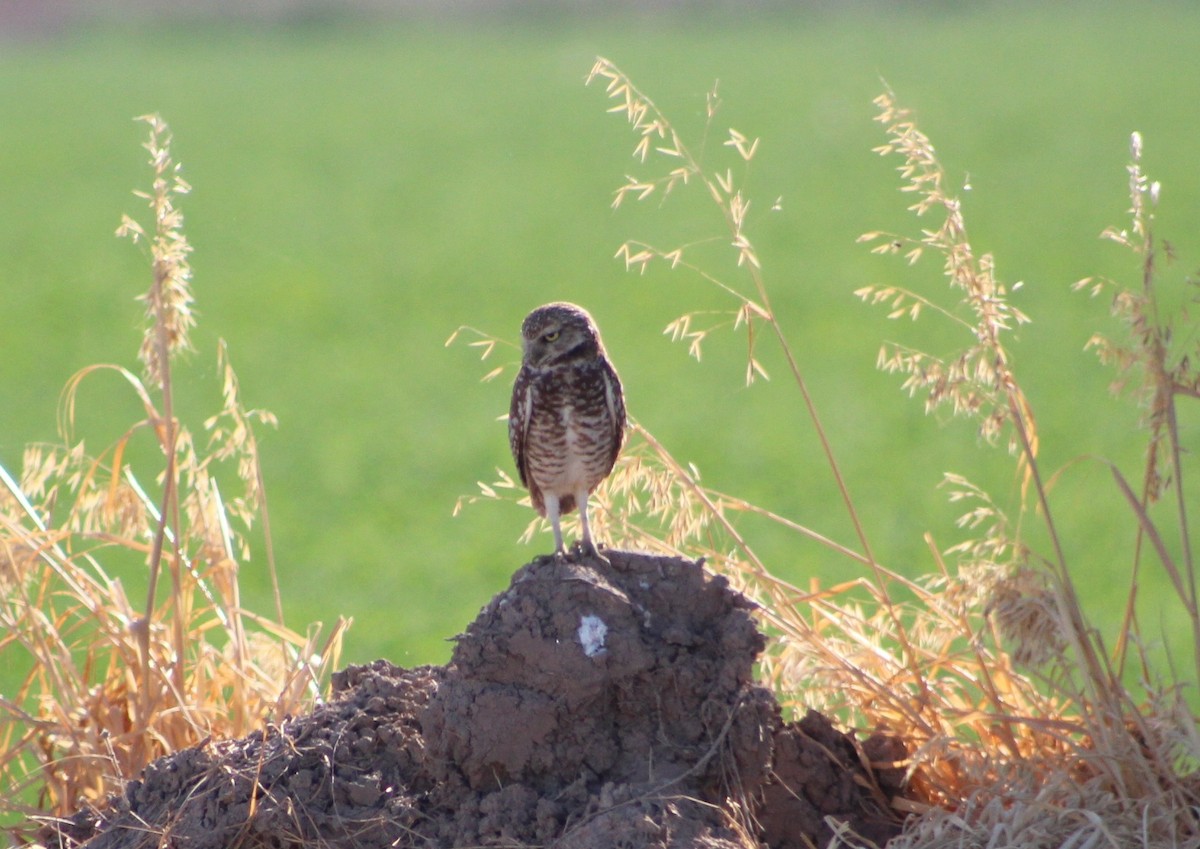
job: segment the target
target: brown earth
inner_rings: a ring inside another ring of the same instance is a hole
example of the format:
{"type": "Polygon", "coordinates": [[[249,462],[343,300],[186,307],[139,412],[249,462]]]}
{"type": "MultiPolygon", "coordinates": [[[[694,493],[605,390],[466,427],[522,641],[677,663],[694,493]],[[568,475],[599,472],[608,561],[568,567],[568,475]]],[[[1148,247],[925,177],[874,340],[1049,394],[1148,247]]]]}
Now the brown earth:
{"type": "Polygon", "coordinates": [[[459,638],[449,665],[404,670],[381,660],[337,673],[330,702],[242,739],[215,741],[158,760],[103,809],[89,809],[40,835],[45,845],[95,849],[145,847],[383,847],[550,846],[575,849],[677,847],[798,849],[828,844],[838,823],[880,846],[900,830],[888,802],[900,790],[897,770],[874,771],[866,764],[902,758],[899,742],[876,735],[859,744],[814,711],[797,723],[784,723],[771,692],[753,683],[752,667],[765,642],[752,617],[752,603],[697,563],[609,550],[610,564],[574,553],[568,560],[541,557],[523,568],[459,638]]]}

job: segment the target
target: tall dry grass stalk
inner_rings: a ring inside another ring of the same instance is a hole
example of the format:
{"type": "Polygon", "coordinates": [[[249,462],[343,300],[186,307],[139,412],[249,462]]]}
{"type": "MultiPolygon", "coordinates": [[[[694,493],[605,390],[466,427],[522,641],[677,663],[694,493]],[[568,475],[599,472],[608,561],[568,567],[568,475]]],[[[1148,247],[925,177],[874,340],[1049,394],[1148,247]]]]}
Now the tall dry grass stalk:
{"type": "MultiPolygon", "coordinates": [[[[745,273],[745,280],[728,281],[691,262],[687,245],[663,249],[641,241],[627,241],[616,251],[628,270],[644,271],[651,261],[666,262],[671,269],[685,268],[730,295],[736,305],[730,317],[734,330],[743,329],[747,339],[746,385],[768,375],[756,355],[759,325],[764,324],[785,357],[791,377],[801,397],[867,562],[876,563],[868,539],[802,371],[771,301],[758,252],[746,229],[752,204],[740,186],[759,148],[759,142],[730,127],[721,148],[734,162],[711,168],[690,148],[660,109],[612,62],[600,56],[588,73],[587,84],[602,82],[611,105],[608,112],[623,115],[638,140],[632,154],[643,166],[653,156],[655,164],[662,163],[666,172],[646,177],[630,176],[615,193],[612,207],[617,210],[629,197],[643,202],[657,193],[665,195],[692,183],[703,187],[720,215],[737,267],[745,273]]],[[[684,313],[665,329],[675,341],[688,340],[690,353],[698,359],[704,337],[711,331],[695,328],[696,313],[684,313]]],[[[707,96],[705,140],[718,111],[719,102],[715,87],[707,96]]]]}
{"type": "MultiPolygon", "coordinates": [[[[958,524],[977,533],[945,552],[958,560],[953,574],[943,566],[947,580],[981,596],[972,606],[1000,656],[978,666],[994,683],[998,667],[1023,679],[1019,702],[990,696],[978,706],[994,729],[1035,744],[1029,751],[983,746],[965,757],[960,807],[972,813],[961,829],[946,818],[930,818],[912,844],[936,834],[943,841],[918,845],[990,845],[1000,824],[1013,833],[1008,846],[1071,840],[1123,846],[1195,845],[1200,839],[1200,733],[1182,691],[1200,659],[1200,638],[1176,399],[1195,393],[1194,351],[1173,349],[1168,340],[1196,335],[1176,332],[1186,316],[1168,317],[1156,293],[1157,258],[1170,250],[1153,242],[1152,221],[1159,188],[1141,172],[1141,137],[1134,133],[1129,166],[1132,228],[1103,233],[1141,257],[1140,278],[1133,287],[1088,278],[1074,287],[1113,292],[1113,312],[1128,330],[1120,343],[1098,334],[1090,343],[1118,367],[1118,383],[1131,385],[1147,412],[1149,442],[1141,492],[1137,495],[1115,463],[1104,461],[1137,520],[1136,551],[1125,618],[1111,650],[1082,612],[1054,517],[1056,509],[1038,459],[1038,440],[1032,410],[1004,348],[1004,336],[1014,323],[1027,320],[1009,306],[990,257],[974,255],[957,200],[949,191],[932,145],[889,92],[876,100],[889,140],[877,152],[903,158],[904,190],[918,195],[911,211],[936,214],[940,222],[913,239],[878,233],[864,235],[881,253],[904,252],[914,262],[928,249],[941,256],[949,284],[963,293],[957,309],[939,311],[962,324],[970,344],[948,361],[887,345],[880,351],[880,367],[903,374],[909,392],[925,394],[927,410],[950,403],[956,415],[975,417],[986,440],[1006,438],[1021,484],[1012,521],[984,493],[959,476],[947,477],[952,499],[971,505],[958,524]],[[1191,624],[1194,652],[1192,672],[1155,669],[1143,653],[1137,674],[1127,674],[1128,653],[1142,644],[1136,609],[1138,574],[1145,566],[1147,544],[1169,576],[1191,624]],[[1166,493],[1175,501],[1164,522],[1153,520],[1148,506],[1166,493]],[[1039,524],[1050,550],[1040,553],[1027,540],[1039,524]],[[1125,685],[1131,678],[1140,681],[1139,696],[1125,685]],[[1175,546],[1166,542],[1173,523],[1175,546]],[[1013,823],[1031,827],[1021,835],[1013,823]]],[[[896,315],[921,309],[921,297],[890,287],[867,287],[857,293],[866,301],[889,303],[896,315]]]]}
{"type": "MultiPolygon", "coordinates": [[[[1171,243],[1154,238],[1154,214],[1161,192],[1161,186],[1142,171],[1143,142],[1139,132],[1131,135],[1129,172],[1130,227],[1106,229],[1101,236],[1127,249],[1140,259],[1140,279],[1134,287],[1099,278],[1085,278],[1075,283],[1075,290],[1087,290],[1094,296],[1107,293],[1122,334],[1121,338],[1098,333],[1087,342],[1103,362],[1116,370],[1111,389],[1116,393],[1128,392],[1143,413],[1143,423],[1148,435],[1146,461],[1138,487],[1131,483],[1115,465],[1110,466],[1115,482],[1139,521],[1124,635],[1137,637],[1139,631],[1134,610],[1138,579],[1149,551],[1166,573],[1191,622],[1196,680],[1200,681],[1200,602],[1197,593],[1183,458],[1190,453],[1180,434],[1179,399],[1200,399],[1200,371],[1196,364],[1200,348],[1186,307],[1176,316],[1159,303],[1160,265],[1174,256],[1171,243]],[[1153,507],[1165,503],[1166,509],[1153,518],[1153,507]]],[[[1118,667],[1124,669],[1130,650],[1141,641],[1122,639],[1117,648],[1118,667]]],[[[1195,279],[1187,280],[1191,292],[1186,306],[1196,306],[1195,279]]]]}
{"type": "Polygon", "coordinates": [[[27,837],[28,819],[65,815],[116,791],[153,758],[218,737],[243,735],[260,726],[265,718],[301,712],[319,696],[321,683],[336,662],[345,623],[340,621],[323,636],[318,626],[301,635],[284,626],[275,581],[265,494],[252,424],[273,424],[271,414],[244,407],[223,341],[217,353],[223,383],[221,409],[204,423],[202,440],[175,415],[172,365],[179,352],[190,348],[189,331],[194,324],[188,244],[177,202],[189,189],[171,155],[169,129],[159,116],[145,116],[153,181],[149,192],[137,192],[152,212],[148,227],[125,215],[117,234],[147,245],[153,278],[145,295],[146,325],[140,352],[143,377],[115,364],[93,365],[72,376],[63,394],[60,421],[62,446],[30,446],[19,478],[0,465],[0,661],[17,688],[0,696],[0,818],[15,840],[27,837]],[[139,400],[144,414],[113,444],[93,456],[75,431],[80,386],[104,373],[115,373],[139,400]],[[247,532],[260,520],[277,605],[273,616],[259,616],[242,606],[237,576],[252,554],[247,532]],[[121,572],[140,559],[148,568],[146,599],[140,604],[128,597],[121,572]],[[160,459],[156,467],[134,468],[129,458],[149,443],[160,459]],[[234,481],[238,492],[230,499],[218,480],[234,481]]]}
{"type": "MultiPolygon", "coordinates": [[[[1128,653],[1141,644],[1133,602],[1138,573],[1151,553],[1169,574],[1200,642],[1175,399],[1200,391],[1200,376],[1169,342],[1173,328],[1160,317],[1153,286],[1159,249],[1151,238],[1151,213],[1159,189],[1141,174],[1139,142],[1130,168],[1133,227],[1105,233],[1143,258],[1139,287],[1088,280],[1081,287],[1113,291],[1114,312],[1129,330],[1119,343],[1098,336],[1093,344],[1147,408],[1152,448],[1139,492],[1112,466],[1114,478],[1138,520],[1138,546],[1128,615],[1113,650],[1107,647],[1080,607],[1039,456],[1037,419],[1009,355],[1010,331],[1029,319],[1011,304],[992,257],[972,248],[962,210],[929,140],[888,92],[875,102],[888,139],[877,152],[895,158],[914,214],[927,220],[916,237],[876,232],[863,237],[878,253],[938,259],[953,301],[888,285],[864,286],[855,294],[865,302],[886,305],[892,318],[936,315],[961,329],[964,347],[948,358],[889,343],[880,350],[879,367],[900,374],[909,393],[923,396],[926,411],[944,410],[974,420],[984,441],[1004,445],[1014,458],[1015,504],[1005,508],[963,475],[946,475],[949,500],[961,507],[963,538],[945,547],[926,535],[935,572],[913,579],[889,568],[873,554],[798,364],[769,297],[765,267],[749,235],[751,201],[741,192],[738,176],[754,157],[759,142],[730,129],[722,151],[733,164],[710,165],[691,150],[663,112],[608,60],[598,59],[587,80],[600,82],[635,134],[634,161],[657,171],[627,178],[614,194],[614,207],[699,186],[713,203],[742,276],[731,280],[690,261],[691,249],[628,240],[616,254],[633,271],[658,262],[716,286],[733,300],[729,326],[747,333],[746,383],[766,376],[756,355],[763,327],[780,348],[807,406],[858,538],[850,545],[704,485],[696,468],[678,462],[660,442],[634,422],[629,446],[596,497],[592,530],[613,544],[702,558],[762,604],[761,616],[774,638],[761,673],[787,703],[835,714],[853,728],[886,729],[907,743],[909,787],[899,813],[912,814],[906,834],[891,845],[932,847],[1177,846],[1200,843],[1200,733],[1174,679],[1142,663],[1146,694],[1137,697],[1124,685],[1128,653]],[[834,587],[795,587],[774,576],[739,529],[738,515],[762,515],[858,566],[861,576],[834,587]],[[1168,493],[1177,503],[1174,547],[1149,506],[1168,493]],[[1046,540],[1047,552],[1037,551],[1030,539],[1046,540]]],[[[711,328],[688,312],[665,329],[696,357],[711,328]]],[[[519,498],[513,479],[501,470],[476,498],[519,498]]],[[[500,340],[475,332],[485,359],[500,340]]],[[[710,94],[704,138],[711,136],[717,98],[710,94]]]]}

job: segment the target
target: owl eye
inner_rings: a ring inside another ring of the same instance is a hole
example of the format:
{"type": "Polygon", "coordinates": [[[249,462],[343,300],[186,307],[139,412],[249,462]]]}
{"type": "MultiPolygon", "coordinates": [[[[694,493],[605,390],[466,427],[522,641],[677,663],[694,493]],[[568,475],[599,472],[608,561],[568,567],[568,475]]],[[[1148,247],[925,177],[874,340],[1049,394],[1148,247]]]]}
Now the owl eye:
{"type": "Polygon", "coordinates": [[[558,339],[560,335],[560,331],[557,330],[546,333],[543,337],[543,341],[550,343],[554,342],[558,339]]]}

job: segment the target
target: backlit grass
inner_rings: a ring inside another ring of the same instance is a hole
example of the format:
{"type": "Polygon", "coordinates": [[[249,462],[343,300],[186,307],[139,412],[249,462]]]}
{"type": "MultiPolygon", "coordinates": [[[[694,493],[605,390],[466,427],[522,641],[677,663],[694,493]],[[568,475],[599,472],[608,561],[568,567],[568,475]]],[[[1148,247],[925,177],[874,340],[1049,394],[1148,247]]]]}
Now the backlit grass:
{"type": "MultiPolygon", "coordinates": [[[[1013,301],[1037,320],[1021,330],[1016,355],[1038,409],[1049,468],[1089,451],[1136,461],[1139,447],[1124,436],[1136,414],[1106,396],[1107,376],[1082,349],[1105,309],[1067,290],[1079,276],[1137,273],[1129,256],[1096,238],[1129,204],[1120,179],[1130,130],[1145,134],[1148,168],[1167,186],[1160,211],[1165,230],[1200,219],[1194,49],[1200,18],[1190,7],[1003,7],[964,12],[864,10],[745,21],[661,18],[589,23],[583,20],[238,33],[222,29],[91,34],[0,51],[0,87],[9,117],[0,123],[0,304],[6,319],[0,458],[15,465],[25,442],[54,439],[54,399],[68,375],[90,362],[127,361],[136,294],[144,267],[137,253],[111,236],[141,169],[133,116],[157,109],[171,122],[194,194],[185,199],[201,315],[197,344],[227,338],[248,404],[273,410],[280,428],[259,434],[285,607],[293,623],[354,616],[344,657],[359,661],[382,655],[404,664],[445,660],[455,634],[521,562],[549,545],[515,543],[530,515],[511,506],[476,507],[451,520],[455,498],[509,463],[503,425],[508,386],[482,383],[470,351],[441,344],[463,322],[511,336],[530,306],[558,297],[580,302],[595,314],[627,388],[631,412],[714,485],[846,540],[852,535],[793,393],[776,381],[743,389],[737,339],[714,338],[700,366],[660,334],[685,299],[690,308],[725,306],[715,294],[660,271],[629,277],[611,255],[653,210],[614,216],[608,204],[628,165],[625,139],[581,79],[598,52],[654,86],[656,100],[690,131],[702,127],[705,91],[719,78],[726,122],[764,139],[748,181],[762,218],[756,246],[780,276],[772,293],[876,547],[896,570],[928,571],[924,529],[950,543],[955,510],[934,487],[946,470],[985,467],[979,482],[1003,493],[1011,475],[1005,463],[978,456],[969,426],[925,419],[874,366],[879,341],[899,331],[851,296],[862,284],[904,281],[905,270],[854,245],[862,231],[902,227],[891,167],[869,151],[879,140],[870,105],[883,77],[916,111],[971,191],[965,194],[979,249],[998,251],[1005,281],[1027,281],[1013,301]]],[[[1103,473],[1085,470],[1062,481],[1079,505],[1066,516],[1087,605],[1115,623],[1126,588],[1103,473]]],[[[844,563],[748,520],[761,553],[794,583],[854,578],[844,563]]],[[[220,389],[212,362],[195,358],[179,367],[192,373],[181,410],[209,410],[220,389]]],[[[93,386],[89,412],[101,434],[130,420],[128,399],[93,386]]],[[[249,568],[242,576],[247,607],[270,609],[269,581],[249,568]]],[[[668,225],[693,235],[703,212],[682,200],[668,225]]],[[[778,376],[783,365],[764,353],[766,369],[778,376]]]]}

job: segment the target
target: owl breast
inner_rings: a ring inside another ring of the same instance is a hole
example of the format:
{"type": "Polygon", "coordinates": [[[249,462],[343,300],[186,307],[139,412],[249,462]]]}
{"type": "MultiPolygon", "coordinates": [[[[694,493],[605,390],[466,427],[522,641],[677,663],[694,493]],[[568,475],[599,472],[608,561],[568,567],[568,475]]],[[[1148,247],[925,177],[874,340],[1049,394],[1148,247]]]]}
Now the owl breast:
{"type": "Polygon", "coordinates": [[[554,494],[564,499],[564,512],[574,506],[569,496],[593,490],[611,470],[619,443],[619,427],[615,418],[612,399],[613,387],[600,362],[544,373],[534,380],[530,397],[530,411],[525,443],[527,471],[533,485],[542,492],[554,494]]]}
{"type": "Polygon", "coordinates": [[[545,475],[538,473],[542,489],[559,493],[574,493],[586,488],[589,492],[607,473],[604,464],[603,452],[599,450],[598,441],[595,437],[597,432],[610,427],[603,416],[581,416],[571,404],[564,404],[560,411],[560,423],[553,429],[561,434],[561,459],[556,463],[546,464],[545,475]]]}

